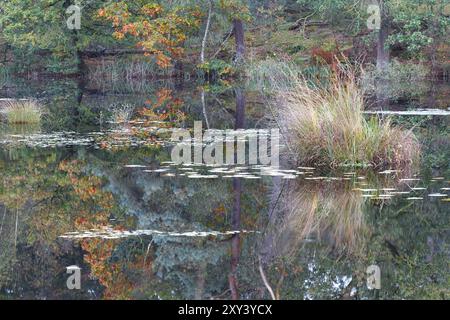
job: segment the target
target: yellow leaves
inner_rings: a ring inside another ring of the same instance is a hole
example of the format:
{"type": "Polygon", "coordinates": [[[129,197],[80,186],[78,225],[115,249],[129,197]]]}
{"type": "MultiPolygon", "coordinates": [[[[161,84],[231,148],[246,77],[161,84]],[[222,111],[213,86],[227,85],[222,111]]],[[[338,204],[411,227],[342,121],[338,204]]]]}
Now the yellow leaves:
{"type": "Polygon", "coordinates": [[[230,19],[239,19],[247,22],[251,20],[251,14],[248,5],[247,5],[241,0],[220,0],[220,6],[223,10],[227,12],[230,19]]]}
{"type": "Polygon", "coordinates": [[[220,215],[221,216],[225,215],[226,211],[225,205],[224,204],[220,204],[219,206],[213,209],[213,213],[216,215],[220,215]]]}
{"type": "Polygon", "coordinates": [[[113,34],[113,37],[119,40],[123,39],[125,35],[124,34],[124,33],[117,31],[116,30],[113,34]]]}
{"type": "Polygon", "coordinates": [[[127,24],[122,27],[122,31],[124,34],[128,33],[135,37],[138,36],[138,32],[135,24],[131,23],[130,23],[128,24],[127,24]]]}
{"type": "Polygon", "coordinates": [[[114,27],[118,27],[120,25],[121,21],[119,17],[117,16],[113,16],[111,20],[112,20],[113,24],[114,27]]]}
{"type": "Polygon", "coordinates": [[[162,68],[168,68],[171,64],[171,58],[166,55],[162,53],[158,53],[156,56],[156,61],[157,65],[161,67],[162,68]]]}
{"type": "Polygon", "coordinates": [[[159,107],[169,100],[172,99],[172,90],[164,88],[162,89],[160,89],[156,94],[158,100],[154,107],[159,107]]]}
{"type": "Polygon", "coordinates": [[[145,14],[153,18],[159,15],[163,12],[163,9],[161,5],[157,4],[151,4],[143,7],[141,11],[145,14]]]}

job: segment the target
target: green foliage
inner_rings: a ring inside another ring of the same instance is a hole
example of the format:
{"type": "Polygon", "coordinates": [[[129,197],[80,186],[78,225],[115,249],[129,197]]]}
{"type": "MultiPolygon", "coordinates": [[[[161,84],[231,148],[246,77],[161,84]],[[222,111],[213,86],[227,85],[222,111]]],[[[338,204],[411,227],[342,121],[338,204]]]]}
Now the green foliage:
{"type": "Polygon", "coordinates": [[[2,12],[0,16],[0,22],[2,35],[7,43],[23,52],[29,53],[24,57],[24,63],[31,56],[37,53],[45,56],[48,52],[52,55],[49,62],[50,70],[68,73],[72,73],[80,61],[77,53],[85,49],[92,44],[101,45],[111,41],[110,28],[97,21],[96,14],[102,3],[101,1],[89,1],[82,9],[81,14],[82,24],[80,30],[70,30],[67,25],[67,19],[71,16],[65,12],[69,6],[76,4],[76,1],[64,0],[45,0],[41,1],[27,0],[4,0],[2,4],[2,12]]]}
{"type": "Polygon", "coordinates": [[[348,30],[357,31],[365,26],[364,18],[367,17],[366,8],[360,0],[320,0],[316,1],[302,0],[297,0],[297,3],[309,12],[308,17],[311,18],[317,17],[329,22],[334,25],[345,25],[348,30]]]}
{"type": "Polygon", "coordinates": [[[433,44],[440,38],[446,36],[448,28],[450,24],[450,18],[444,15],[446,1],[436,0],[404,0],[402,1],[389,1],[389,12],[392,18],[392,21],[395,27],[395,32],[389,36],[389,42],[391,45],[398,44],[405,46],[408,52],[411,56],[420,54],[422,50],[433,44]]]}
{"type": "Polygon", "coordinates": [[[224,10],[226,16],[228,16],[230,20],[234,20],[234,19],[238,20],[249,21],[253,18],[251,14],[246,0],[219,0],[219,5],[222,10],[224,10]]]}
{"type": "Polygon", "coordinates": [[[217,59],[212,59],[214,60],[208,61],[203,64],[198,65],[198,68],[208,74],[214,77],[215,78],[226,78],[234,75],[236,72],[235,68],[229,63],[225,61],[217,59]]]}

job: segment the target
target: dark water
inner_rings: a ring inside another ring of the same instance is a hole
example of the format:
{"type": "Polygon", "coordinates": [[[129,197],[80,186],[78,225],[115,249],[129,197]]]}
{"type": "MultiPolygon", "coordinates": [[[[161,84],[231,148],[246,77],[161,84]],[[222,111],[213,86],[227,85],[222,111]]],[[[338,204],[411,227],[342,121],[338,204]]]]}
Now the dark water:
{"type": "Polygon", "coordinates": [[[2,90],[4,97],[39,97],[48,110],[41,125],[33,127],[1,126],[0,138],[0,298],[8,299],[269,299],[273,297],[281,299],[377,299],[450,298],[449,247],[449,192],[450,184],[448,115],[420,115],[396,116],[395,121],[404,127],[414,127],[424,147],[424,157],[416,172],[343,168],[334,171],[294,166],[283,160],[279,169],[250,165],[218,166],[176,166],[171,163],[171,146],[165,134],[155,136],[155,126],[140,122],[114,123],[114,109],[131,110],[134,119],[143,105],[162,103],[166,106],[179,106],[188,116],[178,125],[190,128],[195,120],[202,120],[204,128],[251,130],[269,128],[273,124],[260,96],[243,88],[201,88],[192,84],[152,84],[134,91],[129,88],[80,88],[78,83],[65,80],[33,84],[14,84],[2,90]],[[381,290],[368,290],[366,269],[373,264],[381,269],[381,290]],[[74,265],[81,268],[81,290],[68,290],[66,268],[74,265]]]}

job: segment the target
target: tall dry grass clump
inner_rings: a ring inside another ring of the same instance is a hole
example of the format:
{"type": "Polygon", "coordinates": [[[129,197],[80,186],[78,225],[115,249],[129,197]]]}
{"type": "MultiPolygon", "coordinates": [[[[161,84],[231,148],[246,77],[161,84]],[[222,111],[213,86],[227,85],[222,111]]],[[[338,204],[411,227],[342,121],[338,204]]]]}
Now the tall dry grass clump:
{"type": "Polygon", "coordinates": [[[338,76],[334,76],[326,86],[315,85],[301,77],[295,77],[289,86],[277,86],[276,96],[279,124],[291,150],[301,163],[328,166],[350,165],[373,166],[377,167],[388,166],[397,168],[410,165],[416,161],[420,154],[420,145],[412,132],[393,126],[389,118],[383,120],[375,116],[367,119],[363,113],[364,107],[364,97],[352,70],[341,67],[341,72],[338,76]]]}
{"type": "Polygon", "coordinates": [[[42,114],[42,109],[38,102],[34,100],[8,100],[3,103],[2,112],[6,119],[9,124],[39,124],[41,120],[42,114]]]}

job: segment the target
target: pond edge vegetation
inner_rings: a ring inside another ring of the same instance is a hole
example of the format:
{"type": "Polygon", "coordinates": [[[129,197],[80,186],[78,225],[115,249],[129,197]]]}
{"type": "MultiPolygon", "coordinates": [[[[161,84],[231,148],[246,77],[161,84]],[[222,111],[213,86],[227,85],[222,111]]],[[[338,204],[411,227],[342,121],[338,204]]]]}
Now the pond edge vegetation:
{"type": "Polygon", "coordinates": [[[312,82],[304,77],[299,73],[285,65],[282,73],[277,75],[272,74],[269,84],[272,98],[269,107],[274,114],[290,153],[301,164],[330,167],[348,166],[405,169],[410,169],[420,160],[421,146],[413,131],[393,125],[390,117],[369,116],[364,114],[365,102],[364,92],[360,85],[354,68],[340,64],[338,72],[332,75],[326,84],[312,82]]]}
{"type": "Polygon", "coordinates": [[[9,124],[19,125],[24,124],[40,124],[43,112],[39,102],[33,99],[29,100],[6,100],[0,101],[0,111],[3,116],[4,120],[9,124]]]}

